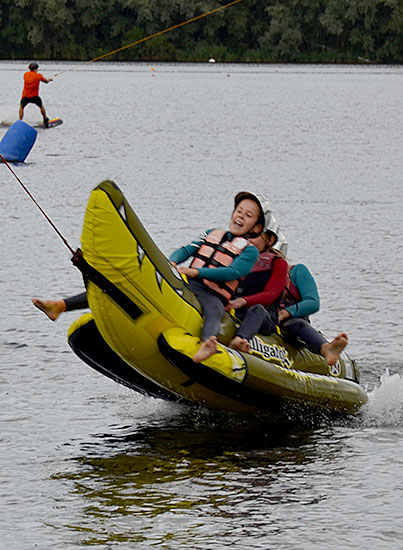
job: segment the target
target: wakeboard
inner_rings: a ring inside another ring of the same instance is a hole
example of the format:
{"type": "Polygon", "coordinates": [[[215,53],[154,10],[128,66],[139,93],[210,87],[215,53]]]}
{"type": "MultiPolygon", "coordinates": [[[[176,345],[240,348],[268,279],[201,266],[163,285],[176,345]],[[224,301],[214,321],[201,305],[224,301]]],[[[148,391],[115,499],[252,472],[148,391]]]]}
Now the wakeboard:
{"type": "MultiPolygon", "coordinates": [[[[48,126],[48,128],[52,128],[60,125],[63,124],[63,120],[59,118],[51,118],[53,119],[49,119],[48,126]]],[[[43,121],[31,124],[32,127],[37,128],[45,128],[43,121]]],[[[0,126],[5,127],[9,127],[15,122],[5,121],[0,121],[0,126]]]]}

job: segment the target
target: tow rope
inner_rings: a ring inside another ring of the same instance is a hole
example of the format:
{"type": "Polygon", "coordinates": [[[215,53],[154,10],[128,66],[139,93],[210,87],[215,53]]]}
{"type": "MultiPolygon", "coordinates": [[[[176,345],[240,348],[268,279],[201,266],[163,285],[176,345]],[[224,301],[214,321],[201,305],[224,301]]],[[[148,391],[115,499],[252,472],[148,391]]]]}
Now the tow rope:
{"type": "Polygon", "coordinates": [[[0,158],[2,161],[11,172],[34,203],[48,222],[56,232],[66,246],[73,255],[76,254],[74,250],[56,226],[46,213],[33,196],[24,184],[11,167],[4,157],[0,153],[0,158]]]}
{"type": "MultiPolygon", "coordinates": [[[[137,45],[162,35],[176,29],[191,23],[235,5],[243,1],[244,0],[234,0],[234,1],[219,7],[180,23],[163,30],[155,33],[109,52],[102,55],[94,58],[83,63],[85,65],[100,60],[137,45]]],[[[66,72],[76,70],[72,68],[71,69],[67,69],[58,73],[54,74],[54,77],[58,76],[66,72]]]]}

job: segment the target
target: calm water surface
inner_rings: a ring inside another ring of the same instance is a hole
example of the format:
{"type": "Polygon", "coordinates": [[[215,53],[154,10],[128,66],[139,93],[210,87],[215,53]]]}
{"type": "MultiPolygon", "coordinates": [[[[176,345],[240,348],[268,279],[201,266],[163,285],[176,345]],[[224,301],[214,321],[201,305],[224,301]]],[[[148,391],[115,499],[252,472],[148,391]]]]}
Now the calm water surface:
{"type": "MultiPolygon", "coordinates": [[[[234,193],[248,188],[268,195],[289,242],[290,260],[307,263],[317,279],[323,306],[312,322],[331,336],[344,329],[349,333],[349,352],[360,364],[362,382],[371,397],[359,418],[318,427],[269,425],[261,418],[243,418],[192,410],[135,394],[92,371],[69,350],[65,335],[76,314],[66,314],[53,324],[30,305],[31,297],[60,297],[82,290],[80,275],[70,264],[70,253],[5,166],[0,167],[1,257],[0,483],[1,549],[147,548],[244,549],[330,549],[403,548],[403,361],[402,356],[403,262],[399,244],[403,233],[402,149],[403,137],[403,67],[290,66],[99,64],[91,66],[43,63],[40,70],[47,76],[62,73],[40,91],[50,117],[60,116],[65,124],[49,131],[41,130],[25,165],[14,167],[18,175],[73,247],[78,246],[85,207],[92,187],[107,177],[117,182],[160,247],[167,253],[196,236],[201,229],[228,224],[234,193]]],[[[1,95],[0,120],[15,120],[26,63],[0,62],[1,95]]],[[[39,121],[37,107],[26,107],[26,122],[39,121]]]]}

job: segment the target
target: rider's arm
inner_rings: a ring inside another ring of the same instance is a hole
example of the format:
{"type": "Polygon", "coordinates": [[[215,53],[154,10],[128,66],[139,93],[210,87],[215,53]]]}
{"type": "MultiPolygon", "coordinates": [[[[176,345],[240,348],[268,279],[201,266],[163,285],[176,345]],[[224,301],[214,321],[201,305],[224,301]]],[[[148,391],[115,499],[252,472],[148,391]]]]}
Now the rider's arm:
{"type": "Polygon", "coordinates": [[[217,282],[230,281],[237,280],[244,276],[248,275],[251,271],[258,257],[258,251],[256,247],[252,245],[249,245],[240,253],[228,267],[208,267],[198,268],[198,277],[217,282]]]}
{"type": "Polygon", "coordinates": [[[277,298],[281,295],[287,283],[288,265],[284,259],[280,258],[277,258],[272,261],[271,275],[262,292],[242,297],[246,300],[246,307],[260,304],[264,306],[268,306],[274,303],[277,298]]]}

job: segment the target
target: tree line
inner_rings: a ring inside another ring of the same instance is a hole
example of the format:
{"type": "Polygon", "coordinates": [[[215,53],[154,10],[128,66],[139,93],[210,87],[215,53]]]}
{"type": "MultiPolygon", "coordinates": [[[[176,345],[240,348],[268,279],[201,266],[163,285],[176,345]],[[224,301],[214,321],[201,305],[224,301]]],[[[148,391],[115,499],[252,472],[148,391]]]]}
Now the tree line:
{"type": "MultiPolygon", "coordinates": [[[[347,62],[368,61],[376,63],[403,63],[403,0],[244,0],[238,4],[116,54],[107,59],[117,61],[205,61],[212,57],[221,62],[347,62]]],[[[0,6],[0,59],[89,60],[226,4],[228,0],[2,0],[0,6]]]]}

